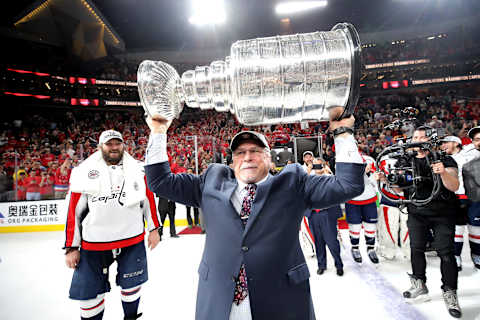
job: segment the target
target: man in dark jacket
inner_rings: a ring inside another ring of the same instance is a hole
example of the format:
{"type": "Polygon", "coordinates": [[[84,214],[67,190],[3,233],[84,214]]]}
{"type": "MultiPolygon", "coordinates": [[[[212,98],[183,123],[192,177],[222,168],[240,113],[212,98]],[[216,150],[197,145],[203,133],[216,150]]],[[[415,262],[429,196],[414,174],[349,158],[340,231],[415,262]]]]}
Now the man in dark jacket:
{"type": "Polygon", "coordinates": [[[180,237],[176,234],[175,222],[175,218],[176,206],[174,201],[171,201],[165,198],[159,197],[158,202],[158,208],[161,221],[160,234],[163,235],[163,228],[167,215],[168,215],[170,226],[170,235],[172,238],[176,238],[180,237]]]}
{"type": "MultiPolygon", "coordinates": [[[[271,158],[269,146],[264,136],[253,131],[243,131],[234,136],[230,145],[233,155],[233,169],[224,165],[213,164],[200,176],[185,174],[171,174],[166,151],[167,130],[171,122],[158,118],[147,120],[151,129],[151,134],[147,152],[145,169],[149,186],[157,194],[183,204],[202,208],[207,235],[202,260],[198,269],[199,275],[196,314],[196,320],[246,320],[251,319],[260,320],[315,319],[309,283],[309,272],[299,241],[298,230],[305,211],[312,208],[325,208],[344,202],[362,193],[364,186],[363,177],[364,167],[352,134],[354,121],[353,117],[331,122],[331,128],[337,135],[335,139],[337,151],[337,176],[308,175],[298,164],[288,166],[275,176],[268,175],[271,158]]],[[[335,120],[343,109],[335,107],[331,118],[335,120]]]]}
{"type": "MultiPolygon", "coordinates": [[[[409,231],[410,239],[412,274],[410,275],[411,287],[402,294],[408,302],[417,301],[425,301],[429,300],[426,284],[426,260],[425,256],[427,237],[430,227],[433,231],[434,239],[433,245],[440,259],[440,269],[442,276],[442,288],[444,301],[451,316],[458,318],[462,316],[457,297],[458,273],[454,252],[455,220],[455,206],[457,202],[455,192],[459,187],[459,182],[456,162],[450,156],[446,156],[440,161],[435,161],[429,166],[428,150],[417,150],[417,155],[414,159],[415,166],[423,179],[418,182],[414,191],[410,189],[405,189],[405,197],[420,200],[428,199],[433,189],[433,174],[439,175],[441,184],[440,192],[431,202],[424,206],[408,205],[408,219],[407,224],[409,231]]],[[[427,142],[430,138],[428,132],[432,129],[424,126],[415,129],[411,142],[427,142]]]]}

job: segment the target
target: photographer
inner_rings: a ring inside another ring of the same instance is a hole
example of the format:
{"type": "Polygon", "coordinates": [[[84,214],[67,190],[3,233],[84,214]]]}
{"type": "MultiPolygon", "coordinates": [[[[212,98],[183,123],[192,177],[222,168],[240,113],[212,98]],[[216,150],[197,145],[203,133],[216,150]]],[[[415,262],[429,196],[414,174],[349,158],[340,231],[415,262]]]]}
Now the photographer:
{"type": "MultiPolygon", "coordinates": [[[[306,215],[308,219],[309,225],[312,231],[314,240],[318,266],[317,274],[319,275],[323,274],[327,266],[326,247],[327,245],[335,261],[336,273],[339,277],[344,275],[343,264],[340,254],[340,244],[337,237],[338,233],[337,226],[337,221],[342,215],[342,211],[339,204],[326,209],[315,209],[308,211],[306,215]]],[[[317,175],[332,175],[331,170],[323,159],[317,158],[308,167],[317,175]]]]}
{"type": "MultiPolygon", "coordinates": [[[[407,224],[410,234],[411,259],[412,271],[410,278],[412,287],[402,294],[407,301],[425,301],[429,300],[426,284],[426,262],[425,253],[427,240],[426,236],[430,227],[434,232],[434,246],[440,259],[440,269],[442,276],[443,299],[451,316],[458,318],[462,315],[457,296],[458,271],[454,256],[455,212],[456,197],[454,192],[459,188],[459,183],[456,163],[449,155],[430,165],[431,151],[426,149],[414,148],[415,154],[413,161],[416,170],[422,178],[416,182],[415,188],[404,189],[406,199],[424,200],[430,196],[433,189],[433,174],[438,174],[442,185],[439,194],[425,206],[417,206],[409,203],[407,207],[409,213],[407,224]]],[[[413,143],[430,141],[431,128],[423,126],[414,130],[412,139],[413,143]]]]}
{"type": "Polygon", "coordinates": [[[314,173],[316,172],[312,171],[312,167],[314,158],[313,152],[311,151],[305,151],[303,154],[303,162],[304,162],[302,166],[303,168],[308,174],[312,175],[316,174],[314,173]]]}

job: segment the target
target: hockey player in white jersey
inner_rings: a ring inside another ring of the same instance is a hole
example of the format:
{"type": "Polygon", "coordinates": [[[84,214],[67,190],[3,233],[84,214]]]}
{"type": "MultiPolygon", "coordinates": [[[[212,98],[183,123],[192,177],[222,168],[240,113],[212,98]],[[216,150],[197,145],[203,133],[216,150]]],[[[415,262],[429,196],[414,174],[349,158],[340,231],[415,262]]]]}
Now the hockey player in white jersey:
{"type": "Polygon", "coordinates": [[[350,251],[355,262],[360,263],[362,262],[362,257],[359,249],[360,235],[363,223],[364,235],[367,247],[368,258],[376,265],[379,261],[375,250],[376,232],[378,216],[376,203],[377,199],[377,186],[372,173],[375,172],[375,162],[372,157],[362,154],[363,161],[367,164],[364,177],[365,185],[364,192],[359,196],[349,201],[345,205],[346,218],[349,228],[349,234],[352,247],[350,251]]]}
{"type": "MultiPolygon", "coordinates": [[[[400,193],[390,189],[385,184],[381,184],[381,193],[380,206],[377,229],[377,241],[378,239],[377,253],[381,256],[389,260],[395,259],[398,250],[400,250],[403,258],[408,259],[410,258],[410,250],[409,237],[407,225],[408,215],[400,210],[399,205],[389,200],[385,195],[386,195],[392,199],[404,199],[403,192],[400,193]]],[[[396,159],[385,158],[387,159],[381,159],[379,166],[382,173],[387,176],[391,168],[395,165],[396,159]]],[[[381,179],[376,171],[374,176],[377,180],[381,179]]]]}
{"type": "Polygon", "coordinates": [[[459,188],[455,193],[458,199],[455,232],[455,256],[458,269],[460,272],[462,269],[462,265],[461,254],[463,246],[463,237],[468,218],[468,206],[469,206],[463,183],[462,172],[462,168],[467,159],[467,153],[462,153],[462,143],[461,139],[455,136],[447,136],[442,139],[441,149],[455,160],[458,166],[459,188]]]}
{"type": "Polygon", "coordinates": [[[472,144],[466,147],[472,146],[475,148],[465,148],[465,153],[467,156],[462,168],[462,176],[465,192],[468,197],[469,204],[468,215],[468,221],[469,241],[471,253],[471,257],[475,267],[480,269],[480,191],[480,169],[480,125],[469,130],[468,135],[472,140],[472,144]]]}
{"type": "Polygon", "coordinates": [[[121,288],[121,298],[125,319],[138,319],[138,309],[142,284],[147,281],[148,275],[144,240],[146,219],[149,228],[148,245],[153,250],[161,239],[158,230],[160,225],[153,194],[146,186],[142,165],[125,152],[122,135],[115,130],[106,130],[100,136],[98,150],[72,171],[69,193],[67,197],[68,207],[65,244],[66,254],[66,265],[74,270],[69,297],[80,302],[80,319],[99,320],[103,318],[105,293],[110,291],[109,268],[114,261],[118,263],[116,282],[121,288]]]}

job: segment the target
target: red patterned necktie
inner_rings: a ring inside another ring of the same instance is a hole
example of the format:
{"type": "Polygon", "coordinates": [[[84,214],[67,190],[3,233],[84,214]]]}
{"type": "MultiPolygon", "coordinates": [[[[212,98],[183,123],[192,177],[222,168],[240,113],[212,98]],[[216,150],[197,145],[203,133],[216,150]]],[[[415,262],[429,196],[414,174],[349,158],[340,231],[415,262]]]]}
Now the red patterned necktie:
{"type": "MultiPolygon", "coordinates": [[[[242,263],[239,273],[237,277],[234,295],[233,302],[238,305],[247,297],[248,293],[248,289],[246,280],[246,276],[245,265],[242,263]]],[[[240,217],[243,223],[244,227],[246,226],[249,216],[251,212],[252,203],[255,196],[257,185],[255,184],[248,184],[245,188],[247,191],[247,193],[243,200],[240,215],[240,217]]]]}

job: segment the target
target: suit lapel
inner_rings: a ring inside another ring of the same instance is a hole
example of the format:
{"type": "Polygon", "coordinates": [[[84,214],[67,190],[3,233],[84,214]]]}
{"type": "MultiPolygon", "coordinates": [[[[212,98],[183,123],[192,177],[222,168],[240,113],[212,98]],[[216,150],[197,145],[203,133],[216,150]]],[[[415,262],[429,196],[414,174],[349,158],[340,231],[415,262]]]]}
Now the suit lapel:
{"type": "Polygon", "coordinates": [[[250,215],[243,234],[243,237],[245,237],[257,219],[267,199],[270,192],[271,186],[271,181],[268,180],[272,178],[269,176],[265,182],[258,185],[255,197],[250,215]]]}

